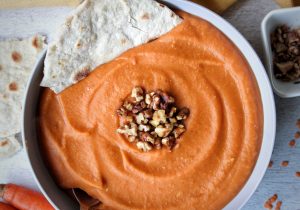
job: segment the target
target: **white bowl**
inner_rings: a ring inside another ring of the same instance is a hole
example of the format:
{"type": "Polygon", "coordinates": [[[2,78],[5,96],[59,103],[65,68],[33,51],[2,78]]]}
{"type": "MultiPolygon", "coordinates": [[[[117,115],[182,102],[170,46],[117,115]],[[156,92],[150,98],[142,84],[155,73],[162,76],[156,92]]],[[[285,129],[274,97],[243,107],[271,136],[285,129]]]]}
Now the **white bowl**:
{"type": "MultiPolygon", "coordinates": [[[[263,66],[257,55],[249,44],[238,31],[218,15],[203,7],[191,2],[183,0],[166,0],[162,2],[174,8],[180,9],[200,17],[210,22],[219,29],[236,45],[247,60],[252,69],[257,81],[259,87],[263,105],[263,115],[264,119],[263,138],[260,153],[254,169],[250,177],[244,186],[231,202],[224,208],[225,210],[240,209],[247,201],[254,192],[261,180],[267,168],[272,152],[274,142],[275,134],[276,121],[274,100],[272,90],[267,75],[263,66]]],[[[40,188],[51,204],[58,209],[69,210],[79,209],[78,205],[67,196],[65,192],[58,187],[54,182],[42,160],[38,144],[37,130],[36,125],[37,115],[39,96],[41,89],[39,85],[42,78],[43,64],[45,52],[35,67],[32,75],[28,84],[23,109],[22,136],[30,163],[36,180],[40,188]]]]}
{"type": "Polygon", "coordinates": [[[293,8],[278,9],[272,11],[266,15],[261,24],[262,39],[264,47],[265,61],[270,79],[275,93],[281,97],[287,98],[288,97],[293,97],[300,96],[300,83],[295,84],[294,82],[283,82],[275,78],[273,71],[273,58],[272,54],[270,38],[270,34],[274,31],[277,26],[285,24],[293,28],[296,27],[300,27],[300,7],[295,7],[293,8]]]}

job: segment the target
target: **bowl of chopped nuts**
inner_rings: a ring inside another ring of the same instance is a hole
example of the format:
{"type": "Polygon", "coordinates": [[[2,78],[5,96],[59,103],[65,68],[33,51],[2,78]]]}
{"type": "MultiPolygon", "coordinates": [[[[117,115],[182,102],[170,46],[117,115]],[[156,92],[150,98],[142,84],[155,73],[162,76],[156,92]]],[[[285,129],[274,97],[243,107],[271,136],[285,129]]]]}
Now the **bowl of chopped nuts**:
{"type": "Polygon", "coordinates": [[[272,11],[266,15],[261,25],[262,39],[264,48],[265,60],[265,64],[274,90],[276,94],[282,97],[293,97],[300,96],[300,7],[296,7],[294,8],[279,9],[272,11]]]}

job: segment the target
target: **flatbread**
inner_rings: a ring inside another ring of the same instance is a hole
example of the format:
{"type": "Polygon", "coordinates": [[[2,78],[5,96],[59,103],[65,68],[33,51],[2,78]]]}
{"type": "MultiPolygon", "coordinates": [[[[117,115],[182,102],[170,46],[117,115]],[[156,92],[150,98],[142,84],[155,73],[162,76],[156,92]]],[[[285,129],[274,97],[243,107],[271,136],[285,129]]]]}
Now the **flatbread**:
{"type": "Polygon", "coordinates": [[[49,46],[45,60],[44,77],[40,86],[49,87],[56,93],[60,92],[84,78],[97,66],[112,60],[125,51],[129,49],[147,42],[160,36],[166,33],[179,24],[182,20],[172,11],[164,5],[158,3],[152,0],[86,0],[79,5],[67,19],[60,29],[56,39],[49,46]]]}
{"type": "Polygon", "coordinates": [[[45,47],[45,37],[39,35],[21,40],[12,40],[0,41],[0,139],[13,136],[20,131],[20,126],[22,103],[23,97],[25,90],[26,85],[37,58],[42,49],[45,47]]]}
{"type": "Polygon", "coordinates": [[[21,149],[21,146],[19,142],[14,135],[12,136],[7,137],[3,138],[0,138],[0,159],[7,158],[13,155],[21,149]]]}

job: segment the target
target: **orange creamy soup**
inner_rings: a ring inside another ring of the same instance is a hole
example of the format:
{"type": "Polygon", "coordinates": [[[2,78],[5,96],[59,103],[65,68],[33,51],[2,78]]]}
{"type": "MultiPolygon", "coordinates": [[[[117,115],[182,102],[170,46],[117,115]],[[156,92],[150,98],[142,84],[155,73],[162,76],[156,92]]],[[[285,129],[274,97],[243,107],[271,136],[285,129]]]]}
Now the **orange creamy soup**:
{"type": "Polygon", "coordinates": [[[141,209],[156,210],[183,209],[181,210],[221,209],[239,192],[251,174],[257,159],[261,144],[263,123],[261,98],[255,78],[247,62],[241,53],[225,35],[207,21],[180,11],[178,13],[185,21],[167,34],[154,41],[127,51],[112,61],[97,68],[85,79],[57,95],[48,88],[43,92],[40,103],[40,141],[45,158],[58,185],[64,188],[80,188],[103,203],[102,209],[135,210],[141,209]],[[178,106],[190,108],[190,115],[185,122],[186,131],[179,139],[178,144],[171,152],[165,148],[148,152],[142,152],[124,136],[116,133],[119,123],[116,111],[135,85],[150,90],[161,89],[173,95],[178,106]]]}

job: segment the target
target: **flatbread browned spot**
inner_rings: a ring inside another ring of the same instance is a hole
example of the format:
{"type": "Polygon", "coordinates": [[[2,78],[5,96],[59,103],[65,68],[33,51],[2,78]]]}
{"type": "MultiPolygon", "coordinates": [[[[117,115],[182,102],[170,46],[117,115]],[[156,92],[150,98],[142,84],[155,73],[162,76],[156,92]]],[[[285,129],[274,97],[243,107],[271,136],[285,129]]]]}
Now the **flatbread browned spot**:
{"type": "Polygon", "coordinates": [[[150,18],[150,17],[148,13],[144,13],[142,17],[141,18],[145,20],[151,19],[150,18]]]}
{"type": "Polygon", "coordinates": [[[40,48],[39,43],[37,37],[34,37],[33,41],[32,39],[32,43],[33,47],[38,48],[40,48]]]}
{"type": "Polygon", "coordinates": [[[290,147],[294,147],[296,143],[294,139],[290,141],[289,144],[290,147]]]}
{"type": "Polygon", "coordinates": [[[281,164],[282,167],[287,167],[289,163],[289,161],[282,161],[281,164]]]}
{"type": "Polygon", "coordinates": [[[16,82],[11,82],[9,85],[9,89],[10,91],[14,91],[18,90],[18,86],[16,82]]]}
{"type": "Polygon", "coordinates": [[[76,47],[79,48],[81,47],[81,42],[79,40],[76,44],[76,47]]]}
{"type": "Polygon", "coordinates": [[[83,79],[88,76],[88,75],[90,72],[91,71],[87,68],[84,69],[80,72],[77,73],[75,77],[75,80],[78,81],[82,80],[83,79]]]}
{"type": "Polygon", "coordinates": [[[0,147],[4,146],[8,144],[8,141],[6,140],[2,141],[0,141],[0,147]]]}
{"type": "Polygon", "coordinates": [[[159,4],[160,6],[164,8],[166,6],[160,3],[159,4]]]}
{"type": "Polygon", "coordinates": [[[126,39],[121,39],[121,44],[125,44],[126,43],[126,39]]]}
{"type": "Polygon", "coordinates": [[[11,56],[14,62],[20,62],[22,58],[21,54],[15,51],[13,52],[12,52],[11,56]]]}

